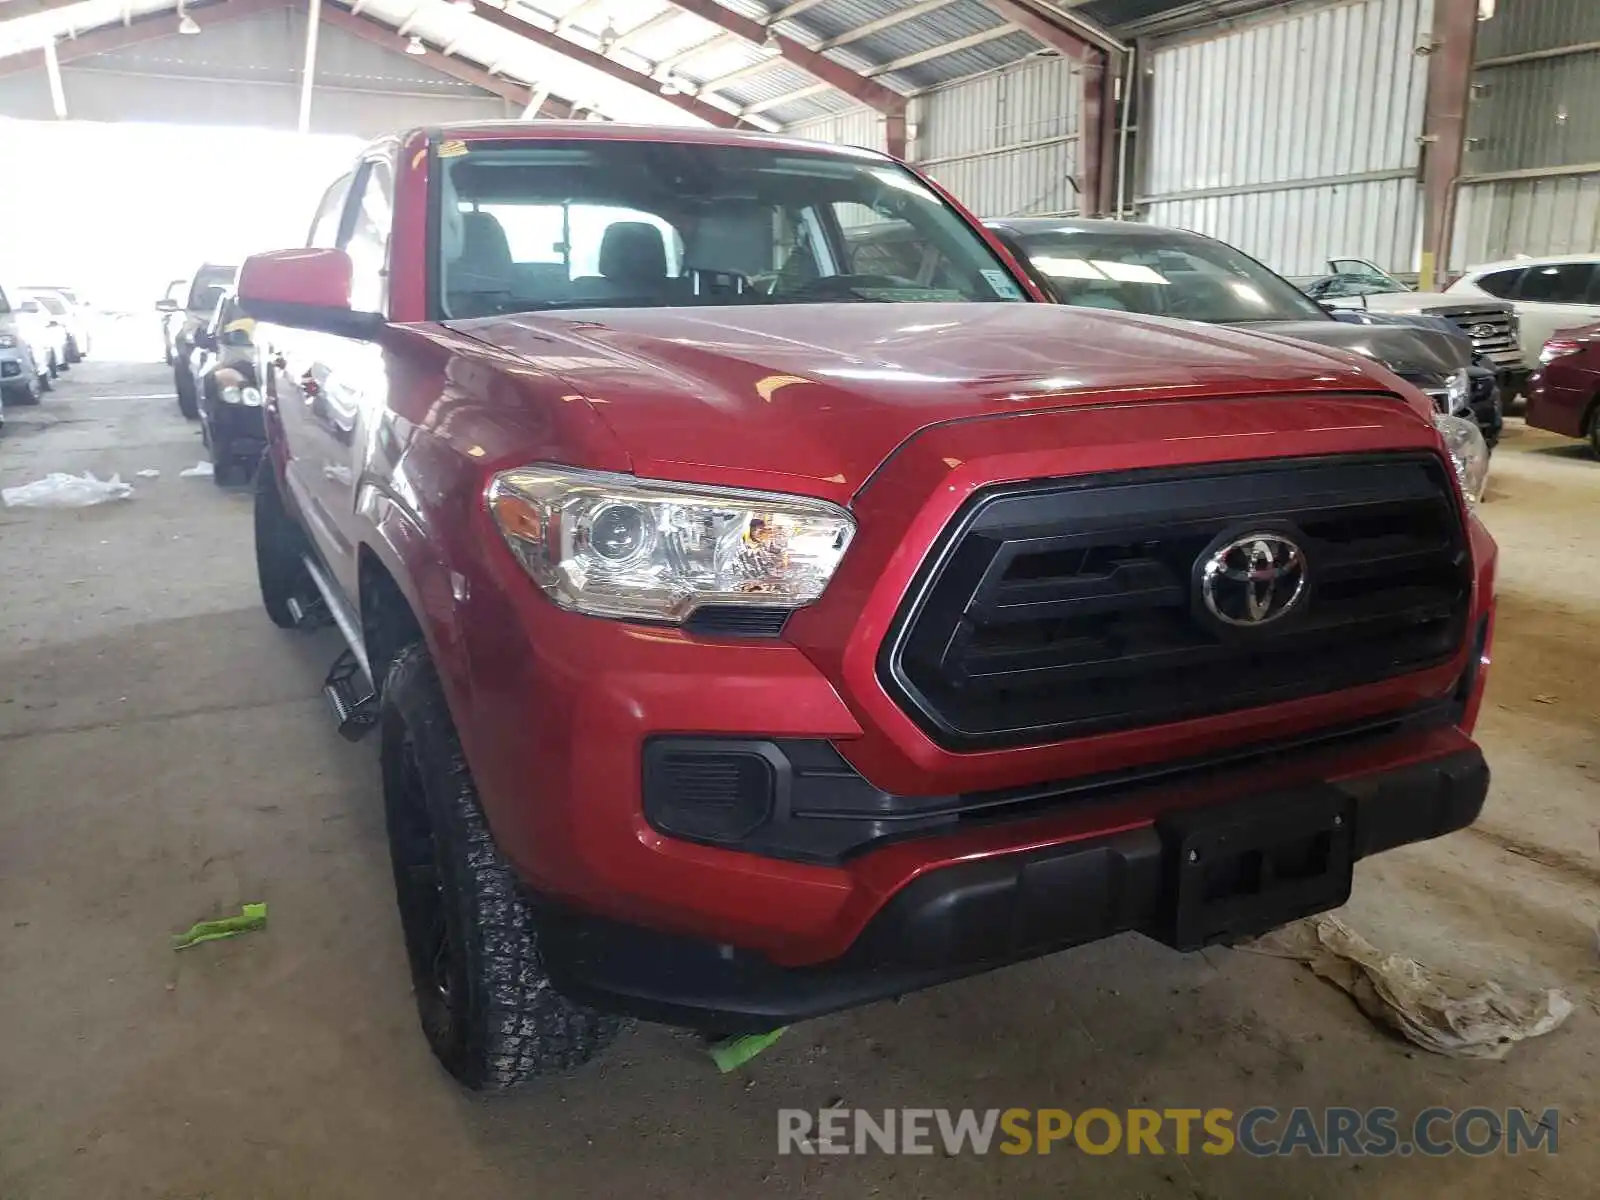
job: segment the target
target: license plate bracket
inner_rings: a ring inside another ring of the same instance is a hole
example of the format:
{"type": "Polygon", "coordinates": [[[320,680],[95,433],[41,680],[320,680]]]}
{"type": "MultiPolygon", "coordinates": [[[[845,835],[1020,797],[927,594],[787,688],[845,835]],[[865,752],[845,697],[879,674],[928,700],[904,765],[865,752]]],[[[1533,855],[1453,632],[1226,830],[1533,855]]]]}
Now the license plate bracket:
{"type": "Polygon", "coordinates": [[[1272,793],[1236,803],[1171,813],[1157,822],[1166,861],[1165,940],[1180,950],[1194,950],[1209,944],[1252,937],[1299,918],[1339,906],[1349,899],[1353,868],[1353,801],[1333,785],[1315,785],[1289,792],[1272,793]]]}

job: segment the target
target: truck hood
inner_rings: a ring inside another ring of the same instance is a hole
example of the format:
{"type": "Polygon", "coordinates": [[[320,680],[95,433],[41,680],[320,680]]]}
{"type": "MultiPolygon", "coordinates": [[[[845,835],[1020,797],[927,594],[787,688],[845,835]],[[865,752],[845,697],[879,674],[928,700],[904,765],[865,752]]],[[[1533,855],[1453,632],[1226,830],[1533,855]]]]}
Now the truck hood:
{"type": "Polygon", "coordinates": [[[1252,323],[1249,328],[1359,353],[1382,364],[1403,377],[1446,376],[1472,363],[1473,353],[1470,342],[1461,335],[1438,329],[1400,324],[1364,325],[1331,320],[1252,323]]]}
{"type": "Polygon", "coordinates": [[[585,399],[616,434],[640,475],[700,482],[710,479],[848,499],[894,449],[920,429],[946,421],[1055,408],[1288,393],[1389,390],[1383,382],[1341,355],[1233,329],[1047,304],[856,304],[757,307],[600,309],[449,321],[452,330],[512,354],[565,382],[573,399],[585,399]]]}

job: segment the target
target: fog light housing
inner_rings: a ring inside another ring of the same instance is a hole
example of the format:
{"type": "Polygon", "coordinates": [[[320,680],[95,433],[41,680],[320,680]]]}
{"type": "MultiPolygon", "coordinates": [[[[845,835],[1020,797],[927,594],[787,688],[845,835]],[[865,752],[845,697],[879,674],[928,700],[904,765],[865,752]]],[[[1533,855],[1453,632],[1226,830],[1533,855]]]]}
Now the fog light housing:
{"type": "Polygon", "coordinates": [[[781,777],[786,777],[790,766],[774,748],[760,743],[706,739],[677,738],[652,740],[645,748],[643,766],[643,803],[646,819],[660,832],[689,840],[725,845],[738,843],[771,819],[781,777]]]}

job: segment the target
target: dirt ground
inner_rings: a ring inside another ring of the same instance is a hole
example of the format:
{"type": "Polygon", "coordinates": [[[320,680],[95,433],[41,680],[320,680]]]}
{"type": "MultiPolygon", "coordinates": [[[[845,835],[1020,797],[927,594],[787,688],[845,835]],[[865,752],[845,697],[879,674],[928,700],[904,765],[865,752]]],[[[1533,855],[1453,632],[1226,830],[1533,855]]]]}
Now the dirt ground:
{"type": "Polygon", "coordinates": [[[1488,811],[1476,829],[1362,864],[1347,919],[1383,947],[1459,972],[1562,986],[1578,1006],[1567,1026],[1495,1063],[1431,1057],[1373,1028],[1344,996],[1292,963],[1225,949],[1185,956],[1132,936],[794,1029],[745,1071],[723,1078],[688,1038],[640,1025],[591,1068],[499,1098],[469,1097],[437,1068],[416,1028],[385,854],[373,745],[341,742],[318,694],[335,635],[290,636],[266,622],[255,595],[248,494],[177,474],[201,456],[195,428],[180,418],[162,367],[85,363],[38,409],[11,410],[0,443],[0,486],[56,470],[118,472],[138,485],[132,501],[81,512],[0,511],[0,1200],[496,1197],[1096,1197],[1209,1200],[1237,1197],[1575,1197],[1594,1194],[1600,1171],[1600,862],[1596,856],[1600,806],[1600,467],[1575,446],[1513,424],[1499,453],[1485,515],[1503,550],[1496,662],[1481,733],[1496,775],[1488,811]],[[1406,1119],[1428,1105],[1561,1108],[1558,1154],[1320,1159],[1190,1155],[778,1158],[776,1109],[837,1105],[942,1107],[1396,1107],[1406,1119]],[[174,955],[167,935],[256,899],[271,904],[269,930],[174,955]]]}

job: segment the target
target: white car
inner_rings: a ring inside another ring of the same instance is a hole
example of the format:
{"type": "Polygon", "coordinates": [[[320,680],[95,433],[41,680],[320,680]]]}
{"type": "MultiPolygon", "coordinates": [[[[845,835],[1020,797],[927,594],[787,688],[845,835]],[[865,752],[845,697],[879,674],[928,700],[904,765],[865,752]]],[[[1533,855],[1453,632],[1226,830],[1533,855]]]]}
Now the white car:
{"type": "Polygon", "coordinates": [[[1490,297],[1511,302],[1520,318],[1522,352],[1531,361],[1537,360],[1546,341],[1555,331],[1600,322],[1600,254],[1523,258],[1471,267],[1446,290],[1457,297],[1490,297]]]}

